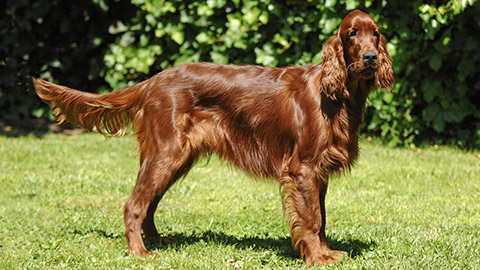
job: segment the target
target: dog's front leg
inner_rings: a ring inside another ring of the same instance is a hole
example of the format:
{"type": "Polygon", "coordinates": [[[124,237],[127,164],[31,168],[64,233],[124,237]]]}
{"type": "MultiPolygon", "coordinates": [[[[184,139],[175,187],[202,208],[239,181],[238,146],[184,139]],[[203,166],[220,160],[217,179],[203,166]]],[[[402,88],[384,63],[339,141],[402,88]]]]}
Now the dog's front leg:
{"type": "Polygon", "coordinates": [[[325,198],[328,180],[318,177],[310,167],[299,160],[298,157],[293,156],[289,161],[288,164],[284,164],[283,175],[280,180],[281,189],[283,200],[283,204],[288,220],[293,245],[300,250],[301,256],[305,261],[307,265],[312,266],[316,264],[334,263],[339,261],[345,253],[337,251],[332,251],[328,245],[325,234],[325,198]]]}

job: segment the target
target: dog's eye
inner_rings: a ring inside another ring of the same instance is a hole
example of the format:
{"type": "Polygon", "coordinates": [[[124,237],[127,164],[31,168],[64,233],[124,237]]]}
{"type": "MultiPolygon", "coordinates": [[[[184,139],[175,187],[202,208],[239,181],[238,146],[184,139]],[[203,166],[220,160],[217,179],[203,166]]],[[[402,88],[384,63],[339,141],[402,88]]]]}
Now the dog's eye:
{"type": "Polygon", "coordinates": [[[351,37],[353,37],[357,35],[357,31],[355,30],[349,33],[350,38],[351,37]]]}
{"type": "Polygon", "coordinates": [[[373,35],[376,37],[379,37],[380,35],[378,31],[374,31],[373,35]]]}

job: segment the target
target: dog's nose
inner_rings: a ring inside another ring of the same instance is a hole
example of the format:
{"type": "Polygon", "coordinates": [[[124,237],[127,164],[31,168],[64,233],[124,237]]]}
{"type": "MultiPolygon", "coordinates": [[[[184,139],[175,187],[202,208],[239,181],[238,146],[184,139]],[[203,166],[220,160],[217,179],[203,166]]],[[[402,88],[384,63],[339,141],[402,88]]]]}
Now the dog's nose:
{"type": "Polygon", "coordinates": [[[376,53],[372,51],[370,51],[366,52],[363,56],[363,59],[369,63],[374,63],[377,59],[377,55],[376,53]]]}

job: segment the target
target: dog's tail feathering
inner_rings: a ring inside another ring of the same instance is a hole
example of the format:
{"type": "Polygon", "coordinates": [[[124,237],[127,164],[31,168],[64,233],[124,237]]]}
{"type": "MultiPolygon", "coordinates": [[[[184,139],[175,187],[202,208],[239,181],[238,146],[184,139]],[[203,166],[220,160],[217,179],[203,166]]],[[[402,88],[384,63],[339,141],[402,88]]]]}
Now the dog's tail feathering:
{"type": "Polygon", "coordinates": [[[130,125],[135,123],[141,112],[139,108],[143,99],[141,98],[142,92],[137,85],[121,90],[116,91],[103,95],[84,92],[51,83],[41,79],[32,77],[36,92],[43,101],[51,106],[54,115],[59,123],[69,122],[78,124],[91,131],[95,128],[100,133],[104,135],[111,134],[117,136],[121,136],[125,134],[130,125]]]}

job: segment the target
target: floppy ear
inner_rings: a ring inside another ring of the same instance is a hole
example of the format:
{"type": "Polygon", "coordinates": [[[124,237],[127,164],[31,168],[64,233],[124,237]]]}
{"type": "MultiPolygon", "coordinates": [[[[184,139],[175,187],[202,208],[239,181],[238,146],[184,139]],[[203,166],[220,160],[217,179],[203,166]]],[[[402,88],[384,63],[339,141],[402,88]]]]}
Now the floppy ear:
{"type": "Polygon", "coordinates": [[[346,89],[347,69],[344,57],[343,45],[339,36],[335,34],[326,41],[322,56],[321,71],[318,83],[319,84],[320,92],[332,99],[335,100],[339,97],[341,97],[347,93],[346,89]]]}
{"type": "Polygon", "coordinates": [[[389,91],[393,91],[394,81],[394,76],[393,72],[391,59],[388,53],[386,43],[385,36],[381,35],[379,44],[378,69],[375,79],[375,84],[380,88],[385,89],[389,91]]]}

